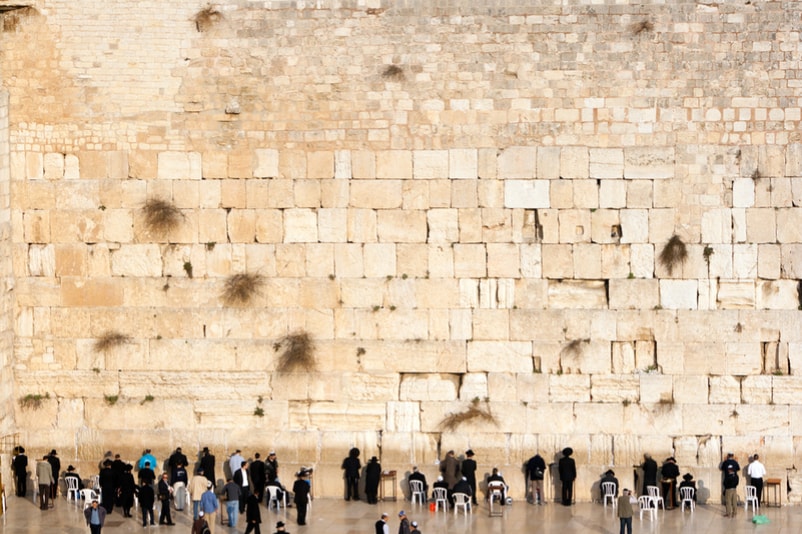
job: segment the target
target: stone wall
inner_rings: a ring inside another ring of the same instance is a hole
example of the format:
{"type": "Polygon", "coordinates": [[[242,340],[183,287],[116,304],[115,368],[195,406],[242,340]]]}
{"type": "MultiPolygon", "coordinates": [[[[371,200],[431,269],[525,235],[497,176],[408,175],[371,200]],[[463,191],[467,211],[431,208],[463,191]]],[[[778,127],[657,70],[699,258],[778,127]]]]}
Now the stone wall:
{"type": "Polygon", "coordinates": [[[653,5],[589,2],[446,1],[224,1],[209,8],[196,1],[152,2],[43,0],[4,15],[2,71],[10,102],[9,120],[14,317],[12,362],[16,428],[34,455],[57,446],[63,457],[89,471],[109,448],[133,459],[147,445],[162,459],[174,448],[211,447],[221,458],[237,446],[246,451],[276,449],[285,466],[316,465],[316,493],[333,497],[342,491],[340,463],[351,445],[405,473],[413,463],[434,476],[436,459],[449,449],[475,449],[482,473],[500,465],[518,498],[522,493],[521,464],[537,450],[552,462],[563,447],[573,446],[579,468],[578,499],[589,500],[600,473],[612,466],[627,485],[642,454],[671,455],[717,496],[722,452],[761,453],[772,476],[785,477],[800,453],[802,345],[799,286],[802,275],[802,102],[798,4],[777,2],[743,4],[684,1],[653,5]],[[314,343],[314,369],[285,373],[279,363],[289,335],[305,331],[314,343]],[[263,277],[250,302],[231,304],[223,296],[228,277],[244,272],[263,277]],[[161,230],[148,223],[144,206],[162,200],[180,212],[176,226],[161,230]],[[37,408],[22,401],[45,396],[37,408]]]}

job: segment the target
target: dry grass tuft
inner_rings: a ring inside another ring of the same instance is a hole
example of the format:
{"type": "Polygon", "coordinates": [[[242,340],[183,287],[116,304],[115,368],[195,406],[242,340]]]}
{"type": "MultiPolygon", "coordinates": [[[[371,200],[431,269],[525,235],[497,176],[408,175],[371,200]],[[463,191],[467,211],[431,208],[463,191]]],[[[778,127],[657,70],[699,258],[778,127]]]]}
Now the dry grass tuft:
{"type": "Polygon", "coordinates": [[[654,24],[647,19],[642,20],[642,21],[634,23],[630,25],[630,31],[635,35],[639,35],[644,32],[648,32],[654,30],[654,24]]]}
{"type": "Polygon", "coordinates": [[[264,278],[261,274],[247,273],[240,273],[227,277],[222,295],[223,301],[228,305],[247,304],[255,295],[259,294],[264,283],[264,278]]]}
{"type": "Polygon", "coordinates": [[[205,32],[210,30],[219,22],[223,19],[223,14],[211,6],[209,6],[195,14],[194,21],[198,32],[205,32]]]}
{"type": "Polygon", "coordinates": [[[382,73],[383,78],[397,81],[401,81],[405,80],[405,76],[404,72],[402,68],[396,65],[389,65],[382,73]]]}
{"type": "Polygon", "coordinates": [[[687,259],[688,254],[686,245],[679,236],[673,235],[663,249],[659,256],[659,262],[668,270],[669,274],[673,274],[673,270],[687,259]]]}
{"type": "Polygon", "coordinates": [[[49,393],[45,393],[44,395],[40,394],[29,394],[19,399],[19,404],[22,409],[36,409],[40,408],[44,400],[50,399],[49,393]]]}
{"type": "Polygon", "coordinates": [[[96,352],[106,352],[111,349],[131,342],[132,338],[129,336],[116,331],[109,331],[104,333],[101,337],[96,340],[93,347],[96,352]]]}
{"type": "Polygon", "coordinates": [[[143,208],[147,228],[151,231],[159,233],[164,233],[173,230],[181,222],[183,215],[180,210],[171,203],[167,201],[159,199],[152,199],[147,201],[143,208]]]}
{"type": "Polygon", "coordinates": [[[290,372],[299,370],[304,371],[313,371],[316,366],[314,355],[314,342],[306,331],[300,331],[283,338],[274,345],[274,350],[278,351],[283,349],[277,367],[278,372],[290,372]]]}
{"type": "Polygon", "coordinates": [[[444,431],[454,432],[462,423],[474,420],[488,422],[495,424],[498,423],[488,408],[484,408],[480,407],[480,401],[476,397],[467,409],[460,412],[452,413],[448,414],[439,424],[439,428],[444,431]]]}

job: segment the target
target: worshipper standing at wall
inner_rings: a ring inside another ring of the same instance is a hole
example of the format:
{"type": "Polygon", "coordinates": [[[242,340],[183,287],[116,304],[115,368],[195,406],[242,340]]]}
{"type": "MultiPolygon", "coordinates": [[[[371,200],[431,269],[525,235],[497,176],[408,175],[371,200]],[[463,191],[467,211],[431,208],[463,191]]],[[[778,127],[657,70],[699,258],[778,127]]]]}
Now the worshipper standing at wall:
{"type": "Polygon", "coordinates": [[[158,467],[158,464],[156,458],[152,453],[151,449],[145,449],[145,450],[140,458],[137,463],[137,469],[140,470],[144,469],[149,463],[149,467],[154,470],[158,467]]]}
{"type": "Polygon", "coordinates": [[[633,511],[630,494],[629,490],[625,488],[617,501],[617,517],[618,515],[620,525],[619,534],[632,534],[632,523],[633,511]]]}
{"type": "Polygon", "coordinates": [[[124,512],[124,517],[132,517],[131,510],[134,504],[134,497],[136,489],[136,484],[133,475],[133,465],[129,464],[125,464],[123,472],[119,479],[119,484],[120,504],[124,512]]]}
{"type": "Polygon", "coordinates": [[[459,469],[461,473],[467,480],[472,490],[472,502],[475,506],[477,503],[477,488],[476,477],[477,463],[473,458],[475,454],[473,450],[471,449],[465,451],[466,459],[462,461],[459,469]]]}
{"type": "Polygon", "coordinates": [[[301,470],[296,475],[296,479],[293,486],[294,500],[297,510],[297,521],[298,525],[306,525],[306,516],[308,503],[311,498],[310,491],[311,487],[309,481],[305,479],[308,475],[305,470],[301,470]]]}
{"type": "Polygon", "coordinates": [[[206,478],[214,484],[212,485],[216,485],[215,474],[215,464],[216,460],[214,455],[210,453],[209,447],[204,447],[202,451],[199,466],[206,478]]]}
{"type": "Polygon", "coordinates": [[[254,459],[251,463],[249,469],[250,474],[253,485],[252,491],[257,497],[259,502],[261,504],[266,484],[266,464],[261,459],[260,453],[256,452],[254,455],[254,459]]]}
{"type": "Polygon", "coordinates": [[[663,495],[666,501],[665,502],[667,509],[671,510],[677,506],[677,494],[676,485],[680,472],[674,457],[668,457],[661,468],[661,483],[663,495]]]}
{"type": "Polygon", "coordinates": [[[239,485],[234,482],[230,477],[222,490],[226,501],[226,509],[229,527],[236,527],[238,518],[239,508],[239,502],[241,495],[239,485]]]}
{"type": "Polygon", "coordinates": [[[740,466],[738,462],[735,458],[734,453],[729,452],[725,460],[721,463],[720,468],[722,475],[722,502],[726,503],[725,496],[726,492],[723,483],[725,478],[731,466],[736,474],[740,472],[740,466]]]}
{"type": "Polygon", "coordinates": [[[116,480],[112,468],[112,459],[106,459],[100,472],[98,481],[100,485],[101,501],[103,506],[108,514],[112,513],[115,499],[116,487],[116,480]]]}
{"type": "Polygon", "coordinates": [[[47,459],[51,466],[52,476],[53,482],[50,487],[50,498],[54,500],[57,496],[58,490],[58,481],[60,474],[61,463],[58,457],[55,449],[52,449],[47,459]]]}
{"type": "Polygon", "coordinates": [[[459,470],[459,463],[456,458],[453,450],[449,450],[446,454],[446,457],[440,462],[440,471],[446,483],[447,483],[450,491],[453,487],[460,479],[459,470]]]}
{"type": "Polygon", "coordinates": [[[723,484],[725,492],[725,503],[726,511],[725,516],[734,518],[736,516],[737,508],[737,489],[739,482],[739,477],[731,465],[727,469],[727,473],[724,478],[723,484]]]}
{"type": "Polygon", "coordinates": [[[546,465],[544,460],[538,453],[528,460],[526,468],[527,474],[531,486],[530,493],[531,497],[529,502],[532,504],[536,503],[540,505],[544,504],[543,483],[546,470],[546,465]]]}
{"type": "Polygon", "coordinates": [[[354,447],[350,449],[348,456],[344,459],[341,467],[344,471],[344,475],[346,486],[346,495],[345,500],[349,502],[352,498],[357,502],[359,499],[358,484],[360,476],[361,464],[359,458],[360,452],[358,448],[354,447]]]}
{"type": "Polygon", "coordinates": [[[562,450],[563,457],[558,461],[558,472],[562,486],[561,490],[562,504],[565,506],[571,506],[573,499],[573,485],[576,478],[576,467],[574,459],[570,457],[573,453],[573,448],[567,447],[562,450]]]}
{"type": "Polygon", "coordinates": [[[36,475],[38,479],[39,491],[39,502],[41,510],[46,510],[54,504],[50,496],[51,494],[51,486],[53,482],[52,468],[48,460],[48,455],[44,455],[41,461],[37,462],[36,467],[36,475]]]}
{"type": "Polygon", "coordinates": [[[649,453],[644,453],[644,461],[641,466],[644,476],[642,495],[648,495],[647,486],[657,486],[657,480],[658,466],[656,462],[649,453]]]}
{"type": "Polygon", "coordinates": [[[99,504],[97,500],[93,500],[90,506],[84,509],[84,514],[87,524],[90,529],[90,534],[100,534],[106,518],[106,510],[98,505],[99,504]]]}
{"type": "Polygon", "coordinates": [[[275,451],[270,451],[267,459],[265,463],[266,473],[266,478],[268,483],[278,480],[279,476],[279,465],[277,459],[277,455],[275,451]]]}
{"type": "Polygon", "coordinates": [[[241,450],[237,449],[230,457],[228,462],[230,471],[232,476],[240,469],[242,464],[245,460],[241,454],[241,450]]]}
{"type": "Polygon", "coordinates": [[[28,459],[25,453],[25,449],[21,446],[17,446],[14,450],[15,455],[12,462],[16,486],[16,496],[21,497],[25,497],[27,492],[27,473],[28,459]]]}
{"type": "Polygon", "coordinates": [[[378,490],[381,479],[381,466],[376,456],[373,456],[368,463],[366,467],[365,486],[366,499],[369,504],[377,504],[378,500],[378,490]]]}
{"type": "Polygon", "coordinates": [[[750,478],[750,484],[756,488],[756,495],[759,506],[762,502],[763,480],[766,474],[766,468],[759,460],[759,456],[757,453],[752,456],[751,462],[747,465],[747,474],[750,478]]]}

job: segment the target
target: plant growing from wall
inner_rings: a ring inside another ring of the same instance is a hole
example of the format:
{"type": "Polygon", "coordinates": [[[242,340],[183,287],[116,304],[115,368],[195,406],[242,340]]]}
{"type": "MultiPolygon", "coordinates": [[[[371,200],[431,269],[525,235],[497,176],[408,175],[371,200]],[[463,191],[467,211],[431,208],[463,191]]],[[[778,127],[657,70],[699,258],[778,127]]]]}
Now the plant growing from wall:
{"type": "Polygon", "coordinates": [[[679,236],[673,235],[669,240],[659,255],[659,263],[668,270],[669,274],[673,274],[674,269],[683,263],[687,258],[688,254],[686,245],[679,236]]]}
{"type": "Polygon", "coordinates": [[[405,80],[405,76],[404,72],[402,68],[396,65],[388,65],[382,73],[383,78],[395,81],[401,81],[405,80]]]}
{"type": "Polygon", "coordinates": [[[193,267],[191,262],[187,261],[183,263],[183,268],[187,275],[190,279],[193,278],[193,267]]]}
{"type": "Polygon", "coordinates": [[[44,400],[50,399],[49,392],[44,394],[28,394],[21,398],[19,400],[20,407],[23,409],[37,409],[41,407],[44,400]]]}
{"type": "MultiPolygon", "coordinates": [[[[477,397],[472,400],[470,405],[464,410],[457,412],[450,413],[440,422],[439,427],[442,431],[448,431],[453,432],[461,425],[466,422],[472,421],[485,422],[490,422],[497,426],[497,420],[492,414],[488,406],[481,406],[481,400],[477,397]]],[[[487,405],[487,399],[484,404],[487,405]]]]}
{"type": "Polygon", "coordinates": [[[264,278],[262,275],[253,273],[239,273],[230,276],[226,279],[222,295],[223,302],[228,305],[247,304],[255,295],[259,294],[264,283],[264,278]]]}
{"type": "Polygon", "coordinates": [[[144,405],[146,403],[155,401],[154,400],[154,396],[149,394],[144,397],[144,398],[140,403],[140,405],[144,405]]]}
{"type": "Polygon", "coordinates": [[[104,395],[104,399],[106,403],[110,406],[111,406],[115,405],[118,401],[120,396],[116,395],[104,395]]]}
{"type": "Polygon", "coordinates": [[[711,245],[706,245],[703,250],[703,257],[707,265],[707,266],[709,270],[711,257],[714,253],[714,250],[711,245]]]}
{"type": "Polygon", "coordinates": [[[178,226],[183,217],[181,211],[170,202],[157,198],[148,200],[144,205],[143,210],[146,226],[149,231],[161,234],[171,231],[178,226]]]}
{"type": "Polygon", "coordinates": [[[304,371],[314,371],[316,364],[314,353],[314,343],[309,334],[304,331],[300,331],[286,336],[274,344],[274,350],[281,353],[277,366],[277,371],[282,372],[290,372],[299,370],[304,371]]]}
{"type": "Polygon", "coordinates": [[[107,352],[113,348],[118,347],[131,342],[132,338],[129,336],[118,331],[112,331],[108,331],[101,335],[95,342],[93,346],[95,352],[107,352]]]}
{"type": "Polygon", "coordinates": [[[630,30],[633,35],[637,36],[645,32],[649,32],[653,30],[654,26],[652,22],[645,18],[644,20],[630,24],[630,30]]]}
{"type": "Polygon", "coordinates": [[[205,32],[210,30],[219,22],[223,19],[223,15],[212,6],[208,6],[196,14],[194,18],[195,25],[198,32],[205,32]]]}

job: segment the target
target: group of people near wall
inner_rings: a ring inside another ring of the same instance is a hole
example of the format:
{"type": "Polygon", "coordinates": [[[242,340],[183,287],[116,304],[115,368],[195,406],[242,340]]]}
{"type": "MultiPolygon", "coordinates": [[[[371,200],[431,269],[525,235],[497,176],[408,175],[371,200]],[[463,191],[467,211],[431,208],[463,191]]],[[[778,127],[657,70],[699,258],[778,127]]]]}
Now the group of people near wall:
{"type": "MultiPolygon", "coordinates": [[[[191,504],[193,517],[192,534],[213,534],[217,515],[221,513],[220,500],[224,501],[228,526],[236,528],[239,514],[245,514],[246,534],[253,532],[260,534],[261,515],[260,506],[263,502],[270,507],[270,494],[283,504],[292,499],[297,510],[298,525],[305,525],[307,508],[311,498],[311,468],[301,468],[295,475],[295,480],[290,492],[279,479],[279,466],[276,453],[271,451],[264,462],[257,451],[249,462],[242,455],[241,450],[236,450],[224,465],[225,482],[218,483],[215,477],[216,459],[206,446],[198,454],[198,461],[192,465],[179,446],[166,461],[162,472],[157,476],[159,465],[150,448],[146,449],[135,463],[122,461],[120,454],[106,453],[99,463],[97,477],[92,489],[100,493],[84,510],[86,522],[92,534],[99,534],[107,516],[113,512],[115,505],[123,510],[123,517],[132,517],[135,496],[142,513],[142,526],[155,525],[154,510],[157,500],[161,505],[159,525],[174,525],[170,509],[181,511],[188,500],[191,504]],[[192,477],[186,469],[194,471],[192,477]]],[[[61,476],[61,462],[53,449],[39,461],[30,473],[38,485],[40,509],[47,510],[54,507],[60,476],[65,480],[73,477],[79,490],[84,489],[84,481],[71,464],[61,476]]],[[[28,491],[29,463],[23,446],[14,449],[12,464],[16,496],[25,497],[28,491]]],[[[286,534],[284,522],[278,521],[276,528],[277,534],[286,534]]]]}

